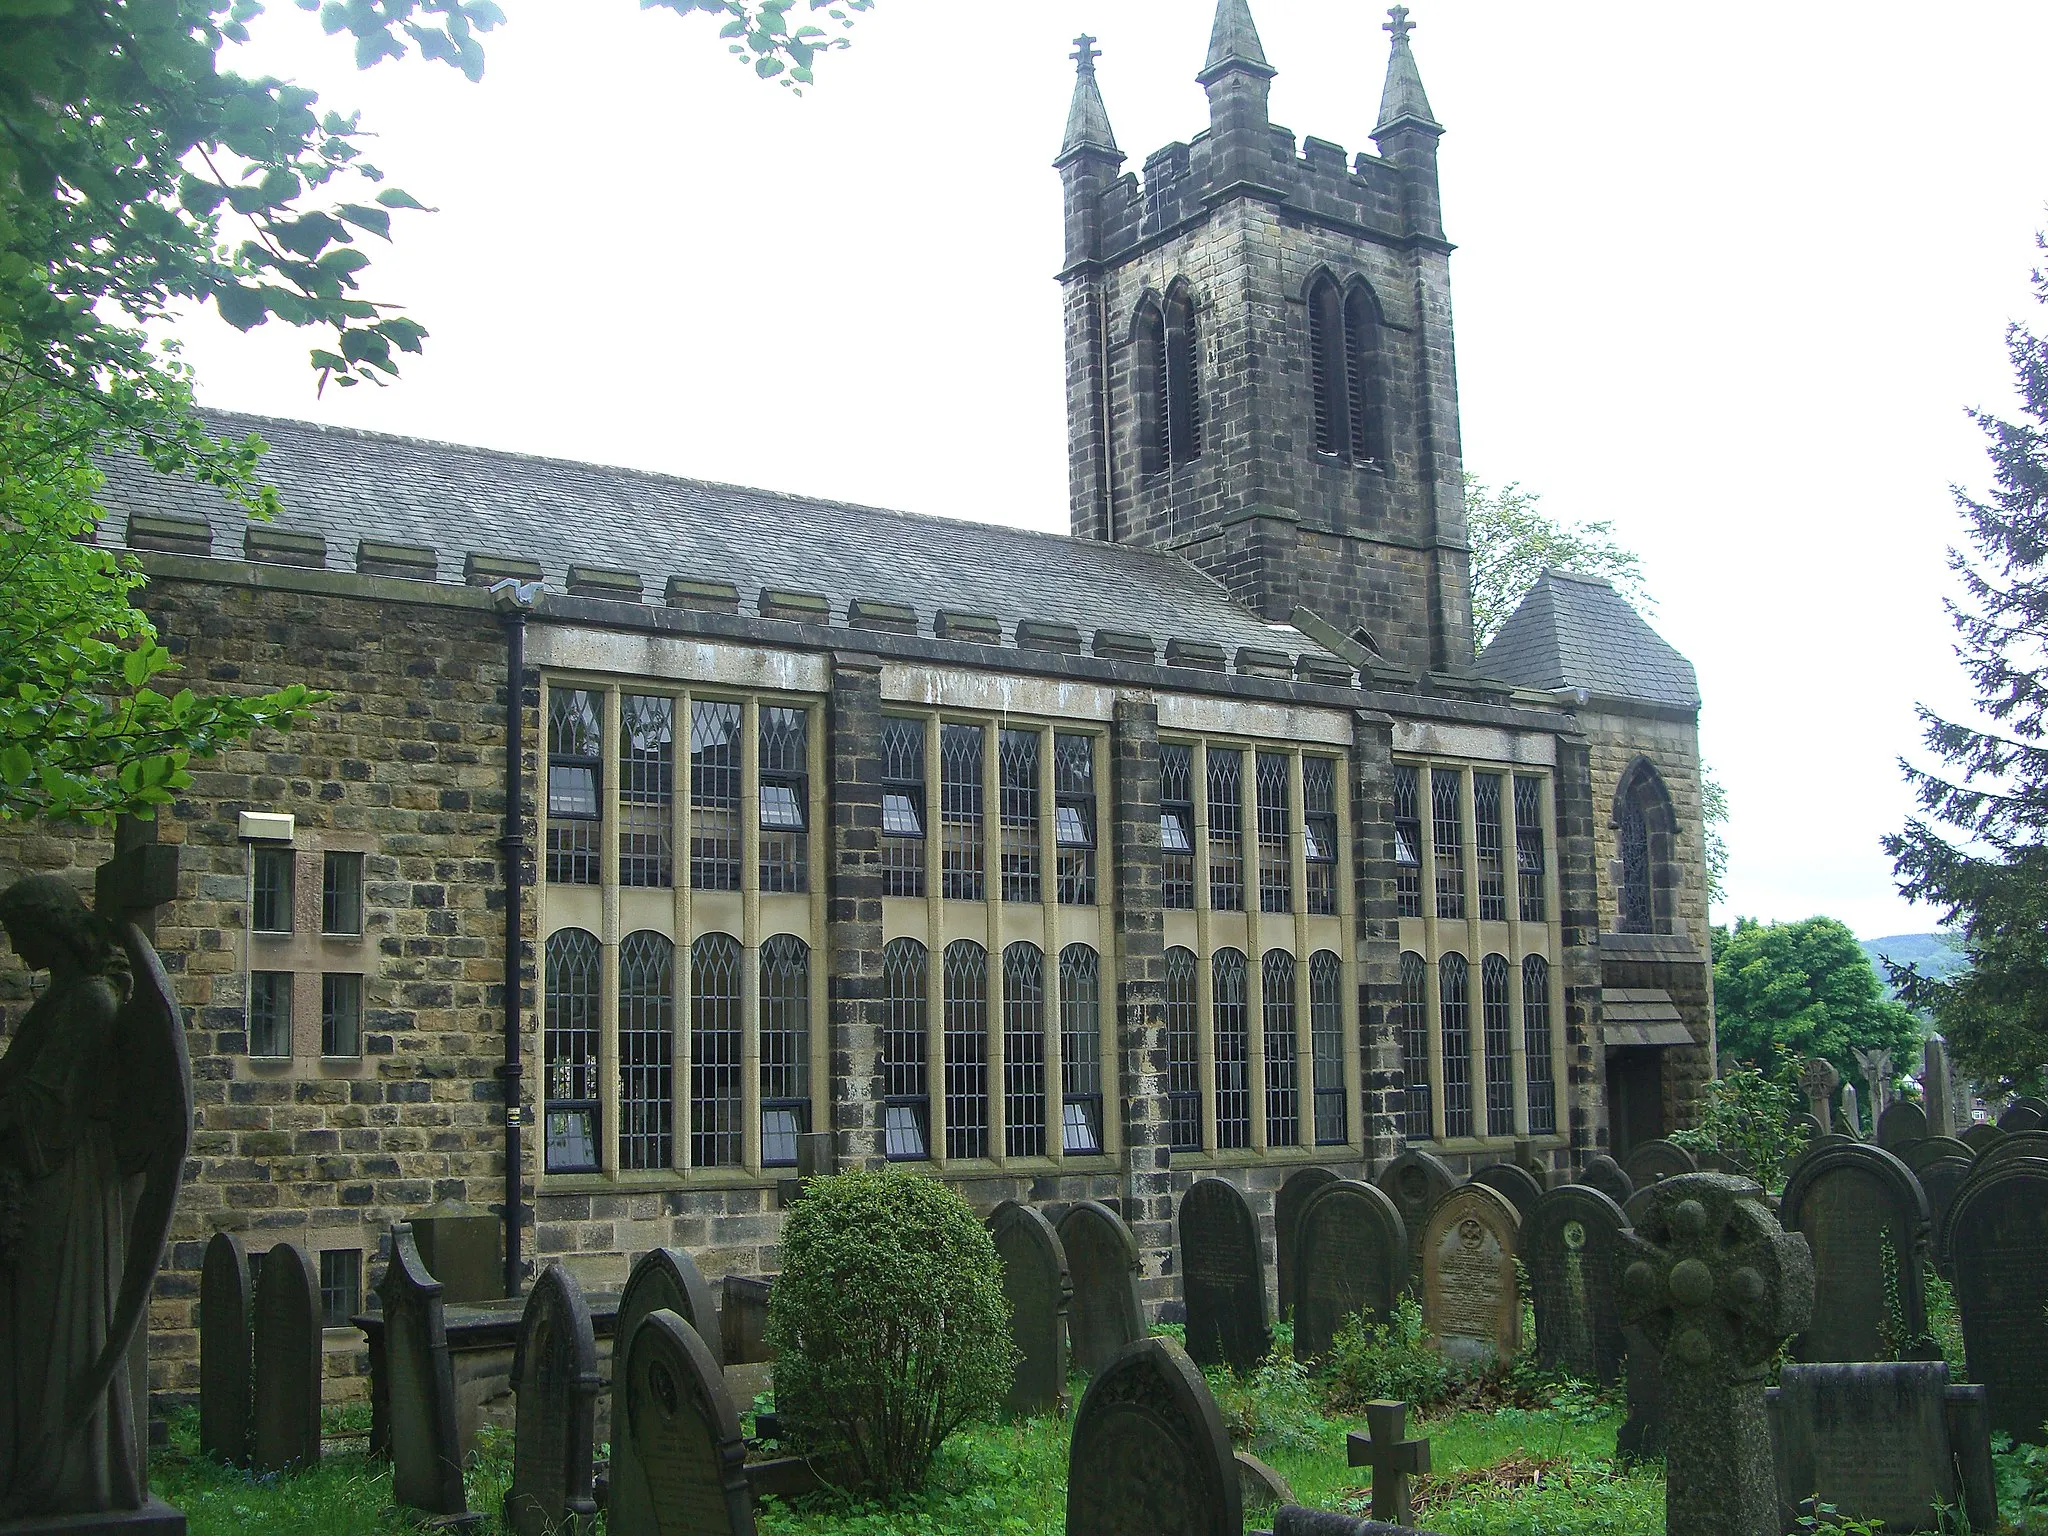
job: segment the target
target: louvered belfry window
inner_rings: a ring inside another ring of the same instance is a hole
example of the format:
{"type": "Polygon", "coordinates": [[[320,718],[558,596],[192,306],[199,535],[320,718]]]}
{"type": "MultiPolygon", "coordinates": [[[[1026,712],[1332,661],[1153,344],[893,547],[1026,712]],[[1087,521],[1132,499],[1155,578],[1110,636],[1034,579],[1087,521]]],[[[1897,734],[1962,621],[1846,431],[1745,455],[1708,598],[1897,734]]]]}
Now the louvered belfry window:
{"type": "Polygon", "coordinates": [[[1335,457],[1346,456],[1350,443],[1349,406],[1344,347],[1344,321],[1341,297],[1333,279],[1321,273],[1308,294],[1309,358],[1315,452],[1335,457]]]}
{"type": "Polygon", "coordinates": [[[1168,458],[1173,465],[1189,463],[1202,453],[1202,408],[1199,385],[1199,353],[1194,300],[1186,284],[1178,281],[1169,289],[1165,310],[1165,335],[1167,431],[1168,458]]]}
{"type": "Polygon", "coordinates": [[[1168,949],[1165,959],[1165,991],[1170,1143],[1174,1151],[1200,1151],[1202,1142],[1199,1064],[1196,955],[1182,946],[1168,949]]]}
{"type": "Polygon", "coordinates": [[[1353,280],[1344,299],[1345,350],[1350,458],[1358,466],[1386,461],[1384,371],[1381,359],[1381,333],[1377,304],[1363,283],[1353,280]]]}
{"type": "Polygon", "coordinates": [[[1169,466],[1169,368],[1165,318],[1156,300],[1149,296],[1141,302],[1133,323],[1130,369],[1135,441],[1140,474],[1158,474],[1169,466]]]}

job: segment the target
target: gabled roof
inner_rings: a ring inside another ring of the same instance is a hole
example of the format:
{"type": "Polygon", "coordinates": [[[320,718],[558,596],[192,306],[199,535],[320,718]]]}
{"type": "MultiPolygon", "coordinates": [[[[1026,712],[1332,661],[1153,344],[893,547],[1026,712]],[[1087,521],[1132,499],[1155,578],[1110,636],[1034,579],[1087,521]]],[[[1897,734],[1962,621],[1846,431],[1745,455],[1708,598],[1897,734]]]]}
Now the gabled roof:
{"type": "Polygon", "coordinates": [[[1604,579],[1547,569],[1477,661],[1480,674],[1534,689],[1583,688],[1592,694],[1697,710],[1700,700],[1695,668],[1648,625],[1633,607],[1604,579]]]}
{"type": "Polygon", "coordinates": [[[437,553],[439,581],[462,583],[468,554],[538,561],[550,588],[563,591],[571,562],[640,573],[648,601],[660,604],[670,576],[736,585],[742,612],[754,612],[763,588],[823,594],[837,619],[852,599],[909,605],[925,634],[942,608],[995,616],[1010,641],[1020,620],[1139,632],[1154,637],[1324,657],[1329,653],[1290,627],[1267,624],[1183,558],[1120,545],[942,517],[925,516],[642,472],[232,413],[205,413],[215,432],[233,439],[254,431],[271,446],[259,468],[281,493],[285,512],[271,524],[253,524],[208,486],[163,476],[128,458],[106,462],[104,541],[119,543],[126,517],[139,513],[208,521],[214,556],[242,559],[245,528],[323,535],[327,566],[352,571],[361,539],[427,546],[437,553]]]}

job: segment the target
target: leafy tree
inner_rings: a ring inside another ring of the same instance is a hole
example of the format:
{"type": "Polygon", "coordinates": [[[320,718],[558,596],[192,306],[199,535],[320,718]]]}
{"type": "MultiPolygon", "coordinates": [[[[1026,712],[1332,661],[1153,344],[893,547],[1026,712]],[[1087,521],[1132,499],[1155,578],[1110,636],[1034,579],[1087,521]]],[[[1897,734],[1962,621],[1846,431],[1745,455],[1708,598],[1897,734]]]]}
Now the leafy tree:
{"type": "MultiPolygon", "coordinates": [[[[2048,339],[2015,321],[2005,335],[2020,400],[2018,420],[1977,409],[1970,414],[1986,435],[1994,486],[1982,499],[1954,487],[1970,550],[1950,549],[1949,563],[1962,585],[1964,598],[1945,602],[1958,638],[1955,648],[1975,694],[1979,724],[1948,719],[1924,705],[1918,710],[1933,768],[1900,763],[1921,812],[1884,840],[1902,895],[1941,908],[1945,925],[1958,927],[1969,969],[1942,979],[1915,965],[1887,968],[1905,1001],[1930,1013],[1963,1069],[1985,1080],[2039,1088],[2048,1049],[2048,748],[2041,743],[2048,718],[2048,368],[2048,339]]],[[[2037,268],[2031,275],[2037,302],[2048,303],[2048,268],[2037,268]]]]}
{"type": "Polygon", "coordinates": [[[1795,922],[1764,924],[1740,918],[1732,930],[1715,930],[1714,990],[1720,1048],[1774,1078],[1789,1064],[1817,1055],[1831,1061],[1847,1080],[1859,1076],[1851,1050],[1887,1049],[1900,1072],[1908,1069],[1920,1035],[1909,1008],[1887,998],[1873,966],[1847,927],[1833,918],[1817,917],[1795,922]]]}
{"type": "Polygon", "coordinates": [[[1779,1190],[1785,1165],[1802,1147],[1805,1133],[1794,1126],[1791,1118],[1801,1106],[1799,1094],[1785,1082],[1774,1080],[1754,1066],[1742,1067],[1702,1084],[1694,1128],[1674,1131],[1669,1139],[1695,1153],[1720,1153],[1750,1171],[1766,1189],[1779,1190]]]}

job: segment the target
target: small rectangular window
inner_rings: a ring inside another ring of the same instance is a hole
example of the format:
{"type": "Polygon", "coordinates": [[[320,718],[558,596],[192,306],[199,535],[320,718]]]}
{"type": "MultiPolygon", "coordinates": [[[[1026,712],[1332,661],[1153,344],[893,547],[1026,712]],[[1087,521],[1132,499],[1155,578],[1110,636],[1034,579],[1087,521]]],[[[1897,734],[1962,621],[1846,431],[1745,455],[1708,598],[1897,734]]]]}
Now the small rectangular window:
{"type": "Polygon", "coordinates": [[[742,707],[736,702],[701,700],[692,702],[691,777],[691,883],[694,890],[738,891],[741,887],[742,707]]]}
{"type": "Polygon", "coordinates": [[[546,857],[547,880],[554,883],[595,884],[600,882],[601,761],[600,696],[592,690],[552,690],[549,703],[546,857]]]}
{"type": "Polygon", "coordinates": [[[319,1254],[320,1280],[324,1327],[347,1327],[361,1308],[362,1254],[357,1250],[325,1250],[319,1254]]]}
{"type": "Polygon", "coordinates": [[[1544,837],[1541,815],[1542,779],[1533,776],[1517,775],[1514,782],[1515,835],[1520,919],[1525,922],[1545,921],[1546,901],[1546,873],[1544,837]]]}
{"type": "Polygon", "coordinates": [[[1503,921],[1507,920],[1503,835],[1502,776],[1494,773],[1474,774],[1475,856],[1480,917],[1482,921],[1503,921]]]}
{"type": "Polygon", "coordinates": [[[1292,910],[1289,832],[1290,810],[1290,760],[1285,754],[1259,752],[1256,756],[1256,798],[1260,911],[1270,913],[1286,913],[1292,910]]]}
{"type": "Polygon", "coordinates": [[[1169,909],[1185,910],[1194,908],[1194,844],[1196,829],[1192,791],[1192,750],[1188,745],[1165,743],[1161,745],[1161,828],[1163,905],[1169,909]]]}
{"type": "Polygon", "coordinates": [[[999,735],[999,766],[1002,899],[1006,902],[1033,903],[1040,901],[1040,812],[1038,774],[1041,742],[1037,732],[1005,729],[999,735]]]}
{"type": "Polygon", "coordinates": [[[334,1058],[356,1057],[361,1054],[362,978],[359,974],[329,973],[322,975],[321,1026],[321,1056],[334,1058]]]}
{"type": "Polygon", "coordinates": [[[1242,791],[1244,753],[1240,750],[1211,748],[1208,752],[1209,896],[1212,910],[1244,910],[1244,869],[1242,791]]]}
{"type": "Polygon", "coordinates": [[[1058,897],[1060,904],[1088,906],[1096,903],[1096,808],[1093,765],[1093,739],[1084,735],[1056,734],[1055,743],[1056,840],[1058,852],[1058,897]]]}
{"type": "Polygon", "coordinates": [[[1435,863],[1436,914],[1439,919],[1464,918],[1465,908],[1461,808],[1461,777],[1454,768],[1432,774],[1432,826],[1435,863]]]}
{"type": "Polygon", "coordinates": [[[802,707],[762,707],[759,713],[759,753],[760,879],[763,892],[804,893],[808,887],[808,718],[802,707]]]}
{"type": "Polygon", "coordinates": [[[362,904],[363,854],[331,851],[323,854],[322,887],[322,933],[336,936],[358,936],[363,932],[362,904]]]}
{"type": "Polygon", "coordinates": [[[984,898],[983,793],[982,773],[983,729],[977,725],[945,725],[941,731],[940,789],[942,894],[946,899],[979,901],[984,898]]]}
{"type": "Polygon", "coordinates": [[[1308,911],[1315,915],[1335,915],[1338,909],[1338,833],[1336,810],[1336,762],[1329,758],[1303,757],[1304,823],[1308,911]]]}
{"type": "Polygon", "coordinates": [[[624,886],[665,888],[673,886],[673,809],[675,764],[674,701],[666,697],[627,695],[621,697],[619,744],[620,885],[624,886]]]}
{"type": "Polygon", "coordinates": [[[288,1058],[292,1055],[293,1035],[293,976],[292,972],[258,971],[251,974],[248,1013],[248,1049],[251,1057],[288,1058]]]}
{"type": "Polygon", "coordinates": [[[1421,917],[1421,861],[1422,839],[1419,812],[1419,781],[1417,768],[1408,766],[1396,766],[1393,783],[1396,881],[1398,916],[1421,917]]]}
{"type": "Polygon", "coordinates": [[[917,898],[926,895],[925,866],[926,850],[924,757],[925,727],[921,720],[885,716],[882,725],[883,829],[883,874],[885,895],[917,898]]]}
{"type": "Polygon", "coordinates": [[[287,846],[259,846],[253,848],[253,871],[251,925],[255,932],[287,934],[294,930],[293,892],[295,873],[295,851],[287,846]]]}

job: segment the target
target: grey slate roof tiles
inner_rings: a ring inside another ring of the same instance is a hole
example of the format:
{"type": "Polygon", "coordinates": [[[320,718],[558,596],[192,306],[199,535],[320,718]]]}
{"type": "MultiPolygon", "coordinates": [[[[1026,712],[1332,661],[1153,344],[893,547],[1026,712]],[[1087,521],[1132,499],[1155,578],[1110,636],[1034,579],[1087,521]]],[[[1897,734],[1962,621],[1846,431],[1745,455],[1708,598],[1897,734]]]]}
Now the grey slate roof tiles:
{"type": "Polygon", "coordinates": [[[1689,709],[1700,707],[1695,668],[1648,625],[1633,607],[1604,579],[1547,569],[1478,659],[1480,674],[1533,689],[1582,688],[1593,694],[1689,709]]]}
{"type": "MultiPolygon", "coordinates": [[[[437,553],[439,580],[462,583],[469,555],[537,561],[551,590],[565,591],[571,565],[640,572],[648,598],[658,604],[672,576],[737,585],[741,613],[758,612],[762,589],[823,593],[840,623],[852,599],[907,605],[927,635],[939,609],[994,615],[1013,644],[1018,622],[1076,626],[1085,635],[1104,628],[1301,655],[1329,654],[1292,628],[1269,625],[1183,558],[1129,547],[949,518],[924,516],[635,471],[239,414],[207,412],[215,431],[235,438],[254,431],[270,445],[260,470],[279,490],[286,509],[271,528],[324,536],[329,566],[354,570],[360,541],[427,546],[437,553]]],[[[133,513],[209,521],[214,555],[240,560],[247,518],[207,487],[158,475],[134,460],[107,462],[103,541],[118,542],[133,513]]]]}

